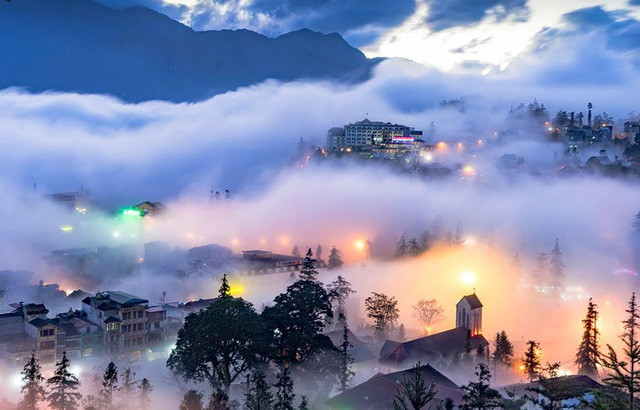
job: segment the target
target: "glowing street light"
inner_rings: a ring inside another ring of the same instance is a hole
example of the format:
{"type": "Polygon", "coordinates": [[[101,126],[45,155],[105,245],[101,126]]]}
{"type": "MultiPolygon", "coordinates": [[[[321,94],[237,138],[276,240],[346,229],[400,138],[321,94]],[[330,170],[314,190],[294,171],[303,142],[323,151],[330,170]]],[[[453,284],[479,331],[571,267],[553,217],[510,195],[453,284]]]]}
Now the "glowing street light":
{"type": "Polygon", "coordinates": [[[474,272],[469,271],[465,271],[460,273],[460,279],[463,284],[467,285],[471,285],[475,284],[476,280],[476,276],[474,272]]]}
{"type": "Polygon", "coordinates": [[[66,226],[63,226],[59,229],[63,232],[71,232],[73,231],[73,227],[69,225],[64,225],[66,226]]]}

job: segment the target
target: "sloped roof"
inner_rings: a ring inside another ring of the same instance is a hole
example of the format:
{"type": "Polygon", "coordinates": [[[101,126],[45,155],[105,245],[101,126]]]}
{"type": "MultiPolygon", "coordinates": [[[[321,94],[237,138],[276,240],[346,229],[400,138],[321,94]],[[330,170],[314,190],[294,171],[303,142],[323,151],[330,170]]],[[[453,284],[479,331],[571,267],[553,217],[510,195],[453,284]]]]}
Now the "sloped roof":
{"type": "MultiPolygon", "coordinates": [[[[366,344],[361,340],[350,330],[348,330],[348,340],[351,345],[348,350],[348,351],[355,363],[376,359],[375,355],[369,349],[366,344]]],[[[338,329],[324,334],[329,337],[334,345],[338,346],[342,343],[343,331],[338,329]]]]}
{"type": "Polygon", "coordinates": [[[51,321],[48,319],[36,318],[28,322],[31,325],[37,328],[41,328],[47,325],[51,324],[51,321]]]}
{"type": "Polygon", "coordinates": [[[106,324],[108,323],[121,322],[121,320],[113,316],[110,316],[104,320],[105,325],[106,324]]]}
{"type": "Polygon", "coordinates": [[[457,303],[459,304],[462,300],[466,300],[469,304],[472,310],[473,309],[484,307],[475,293],[474,294],[463,296],[463,298],[457,303]]]}
{"type": "Polygon", "coordinates": [[[585,375],[569,375],[553,378],[543,379],[528,383],[520,383],[508,385],[499,388],[500,391],[511,392],[517,396],[531,395],[531,389],[538,391],[544,396],[550,399],[557,400],[564,400],[581,397],[593,390],[603,386],[596,381],[585,375]]]}
{"type": "MultiPolygon", "coordinates": [[[[465,346],[468,335],[467,329],[460,327],[453,329],[405,342],[386,341],[380,352],[380,361],[385,362],[401,363],[408,358],[419,358],[422,356],[434,358],[441,356],[450,357],[457,353],[462,354],[465,350],[465,346]]],[[[481,346],[485,348],[490,345],[482,335],[476,335],[469,338],[471,350],[475,350],[481,346]]]]}
{"type": "MultiPolygon", "coordinates": [[[[327,405],[334,409],[393,409],[393,399],[399,390],[403,389],[402,385],[403,379],[411,377],[414,369],[408,369],[402,371],[386,374],[379,373],[368,380],[326,401],[327,405]]],[[[457,385],[433,367],[428,364],[420,367],[426,382],[429,383],[435,381],[437,393],[435,397],[436,402],[451,398],[455,403],[459,403],[461,399],[461,394],[457,385]]]]}

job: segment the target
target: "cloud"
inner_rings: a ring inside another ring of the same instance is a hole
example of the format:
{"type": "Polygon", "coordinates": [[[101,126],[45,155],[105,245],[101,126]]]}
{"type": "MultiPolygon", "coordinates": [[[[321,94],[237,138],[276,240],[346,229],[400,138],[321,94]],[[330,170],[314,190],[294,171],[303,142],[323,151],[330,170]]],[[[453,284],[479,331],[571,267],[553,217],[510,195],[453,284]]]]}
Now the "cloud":
{"type": "Polygon", "coordinates": [[[497,22],[510,18],[519,21],[525,21],[528,15],[527,0],[485,0],[477,1],[455,0],[431,0],[429,3],[429,12],[425,20],[434,31],[438,31],[460,26],[465,26],[472,25],[479,22],[488,16],[492,16],[497,22]]]}

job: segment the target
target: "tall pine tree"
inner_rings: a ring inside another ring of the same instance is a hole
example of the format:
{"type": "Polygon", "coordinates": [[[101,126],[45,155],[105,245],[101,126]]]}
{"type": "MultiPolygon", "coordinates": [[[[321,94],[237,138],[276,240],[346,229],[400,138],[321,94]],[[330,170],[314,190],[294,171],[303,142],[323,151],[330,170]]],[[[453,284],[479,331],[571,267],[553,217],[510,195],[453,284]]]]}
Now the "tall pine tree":
{"type": "Polygon", "coordinates": [[[302,280],[306,280],[315,281],[318,273],[316,269],[316,259],[313,258],[313,251],[309,248],[304,259],[303,263],[302,268],[299,274],[299,278],[302,280]]]}
{"type": "Polygon", "coordinates": [[[251,384],[249,389],[245,396],[245,408],[248,410],[271,410],[273,407],[273,396],[270,390],[270,387],[266,380],[264,373],[258,370],[254,370],[251,375],[251,384]]]}
{"type": "Polygon", "coordinates": [[[590,297],[586,316],[582,321],[584,330],[582,340],[578,349],[575,362],[578,368],[578,373],[586,375],[597,379],[597,365],[599,358],[599,343],[598,339],[600,334],[597,325],[598,315],[597,306],[590,297]]]}
{"type": "Polygon", "coordinates": [[[505,367],[510,367],[512,363],[514,352],[513,344],[509,340],[507,335],[504,330],[501,332],[497,333],[495,338],[494,347],[493,360],[496,365],[501,365],[505,367]]]}
{"type": "Polygon", "coordinates": [[[38,360],[33,353],[21,371],[23,384],[21,389],[22,399],[18,405],[18,410],[37,410],[39,402],[45,399],[44,379],[41,372],[41,367],[38,360]]]}
{"type": "Polygon", "coordinates": [[[471,381],[466,385],[460,386],[463,391],[461,410],[490,409],[498,408],[502,407],[502,396],[498,391],[490,387],[491,374],[487,365],[481,362],[476,368],[477,381],[471,381]]]}
{"type": "Polygon", "coordinates": [[[195,390],[189,390],[184,394],[183,399],[179,407],[179,410],[203,410],[203,395],[195,390]]]}
{"type": "Polygon", "coordinates": [[[401,258],[406,256],[407,254],[407,244],[403,234],[401,235],[396,245],[395,253],[395,257],[397,258],[401,258]]]}
{"type": "Polygon", "coordinates": [[[78,391],[80,384],[76,376],[69,371],[70,363],[65,350],[60,362],[56,363],[56,369],[53,376],[46,380],[49,388],[50,392],[47,396],[47,400],[51,409],[60,410],[77,410],[82,396],[78,391]]]}
{"type": "Polygon", "coordinates": [[[349,330],[347,325],[345,323],[343,330],[343,336],[342,341],[339,347],[340,351],[339,366],[339,391],[343,392],[347,390],[350,382],[354,375],[355,374],[351,367],[353,360],[349,352],[349,348],[353,346],[349,341],[349,330]]]}
{"type": "Polygon", "coordinates": [[[566,266],[563,261],[563,255],[560,249],[559,241],[560,240],[556,239],[555,244],[553,248],[550,253],[550,282],[552,287],[555,292],[559,292],[563,289],[564,275],[564,269],[566,266]]]}
{"type": "Polygon", "coordinates": [[[219,289],[219,297],[222,298],[226,298],[231,297],[230,289],[231,290],[226,274],[224,274],[222,279],[221,281],[221,285],[219,289]]]}
{"type": "Polygon", "coordinates": [[[295,396],[293,389],[293,382],[291,378],[289,369],[285,366],[281,366],[277,375],[277,379],[274,385],[277,388],[274,406],[274,410],[294,410],[293,403],[295,396]]]}
{"type": "Polygon", "coordinates": [[[338,269],[342,267],[344,263],[342,260],[341,253],[334,245],[330,251],[330,252],[328,260],[327,267],[330,270],[338,269]]]}
{"type": "Polygon", "coordinates": [[[109,362],[105,370],[101,383],[101,388],[99,392],[99,400],[103,409],[106,410],[110,410],[115,409],[114,404],[114,396],[118,389],[118,374],[117,367],[114,362],[109,362]]]}
{"type": "Polygon", "coordinates": [[[541,370],[541,366],[539,350],[539,343],[532,340],[527,342],[527,349],[523,358],[524,370],[525,374],[529,377],[530,381],[533,381],[539,377],[541,370]]]}
{"type": "Polygon", "coordinates": [[[626,310],[628,317],[623,323],[624,331],[620,338],[622,339],[624,357],[619,357],[611,345],[607,345],[608,352],[602,355],[601,365],[609,371],[602,381],[609,388],[605,391],[612,392],[612,396],[611,400],[615,400],[615,396],[624,397],[626,408],[631,409],[639,407],[638,396],[640,390],[640,310],[637,304],[635,292],[633,293],[626,310]]]}
{"type": "Polygon", "coordinates": [[[393,400],[393,405],[395,410],[423,409],[428,403],[432,401],[437,393],[436,386],[434,380],[428,387],[423,374],[420,361],[414,367],[409,378],[403,375],[402,390],[398,389],[398,394],[396,394],[393,400]]]}
{"type": "Polygon", "coordinates": [[[142,378],[138,387],[139,392],[138,393],[138,400],[140,409],[145,410],[149,408],[151,401],[151,393],[153,392],[153,388],[147,378],[142,378]]]}

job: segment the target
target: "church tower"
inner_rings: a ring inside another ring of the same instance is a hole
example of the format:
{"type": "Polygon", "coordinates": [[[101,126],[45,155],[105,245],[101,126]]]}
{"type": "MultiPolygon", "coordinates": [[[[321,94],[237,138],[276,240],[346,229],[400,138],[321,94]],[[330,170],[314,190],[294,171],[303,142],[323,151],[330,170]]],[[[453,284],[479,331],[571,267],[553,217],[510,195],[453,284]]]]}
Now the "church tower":
{"type": "Polygon", "coordinates": [[[456,305],[456,328],[461,327],[470,331],[471,336],[482,335],[482,310],[483,306],[476,294],[464,296],[456,305]]]}

